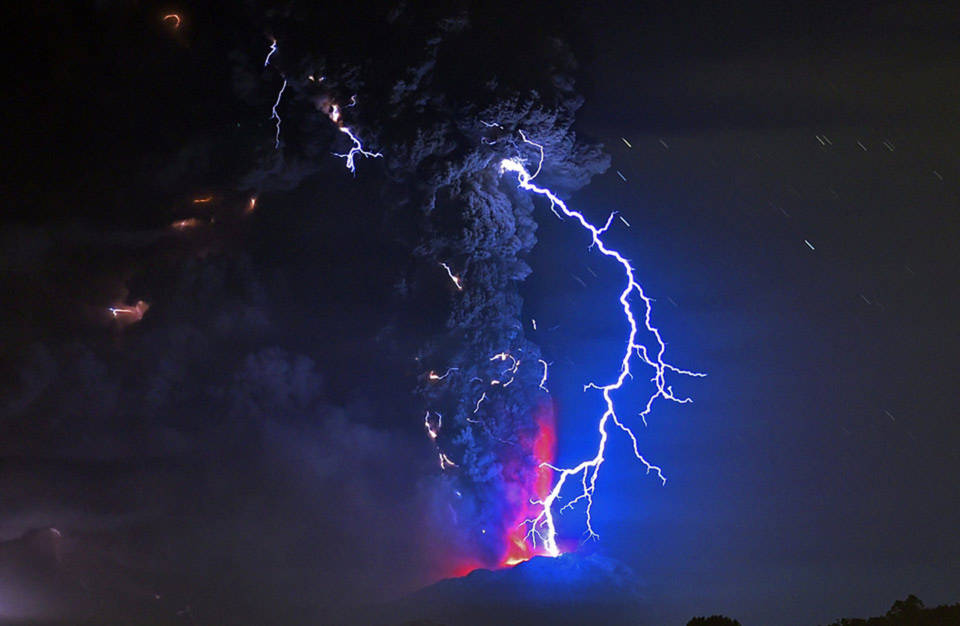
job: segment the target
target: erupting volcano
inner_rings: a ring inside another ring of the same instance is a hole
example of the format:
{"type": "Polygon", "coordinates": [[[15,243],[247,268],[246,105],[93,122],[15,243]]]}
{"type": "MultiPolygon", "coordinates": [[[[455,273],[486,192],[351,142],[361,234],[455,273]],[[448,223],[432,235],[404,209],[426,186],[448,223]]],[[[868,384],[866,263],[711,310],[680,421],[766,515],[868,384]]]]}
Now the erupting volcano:
{"type": "Polygon", "coordinates": [[[508,497],[515,507],[506,518],[503,533],[505,540],[505,551],[498,564],[503,567],[513,566],[539,555],[551,556],[542,542],[536,541],[536,537],[530,533],[528,521],[537,514],[537,506],[532,502],[541,501],[548,496],[553,484],[553,470],[549,467],[554,463],[556,452],[556,429],[552,403],[547,401],[540,404],[536,411],[535,420],[537,430],[532,442],[526,442],[536,463],[536,467],[509,467],[505,469],[505,475],[512,479],[511,484],[517,486],[508,497]]]}

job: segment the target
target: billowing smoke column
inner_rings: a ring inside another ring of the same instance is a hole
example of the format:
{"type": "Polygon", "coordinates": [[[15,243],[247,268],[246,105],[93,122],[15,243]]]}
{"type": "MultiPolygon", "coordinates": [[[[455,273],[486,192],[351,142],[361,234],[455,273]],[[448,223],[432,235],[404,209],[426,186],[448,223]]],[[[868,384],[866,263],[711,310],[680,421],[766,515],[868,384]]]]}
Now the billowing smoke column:
{"type": "Polygon", "coordinates": [[[429,342],[419,357],[436,372],[444,372],[443,377],[427,375],[420,392],[428,408],[442,408],[452,427],[439,435],[437,444],[459,462],[458,480],[468,484],[478,503],[473,519],[488,542],[486,564],[513,565],[538,554],[557,554],[556,543],[550,528],[549,541],[531,541],[529,519],[537,519],[554,486],[555,424],[548,389],[548,365],[537,346],[527,339],[520,318],[522,303],[517,288],[530,272],[522,258],[535,244],[534,206],[527,195],[513,193],[501,177],[501,161],[518,146],[517,135],[508,128],[537,127],[558,150],[552,164],[565,175],[558,180],[569,188],[573,172],[581,176],[573,186],[606,165],[605,158],[594,147],[579,148],[570,129],[576,100],[548,107],[530,96],[505,99],[476,115],[473,146],[465,146],[461,158],[446,167],[424,205],[428,233],[417,250],[439,266],[435,276],[450,294],[451,305],[446,336],[429,342]],[[501,120],[492,128],[487,119],[501,120]]]}
{"type": "MultiPolygon", "coordinates": [[[[562,200],[610,165],[600,146],[579,141],[571,128],[582,100],[573,90],[571,55],[559,40],[534,41],[525,25],[514,42],[532,44],[540,64],[518,64],[519,50],[500,53],[490,49],[491,32],[509,38],[510,23],[488,15],[486,25],[474,25],[463,15],[438,19],[424,46],[403,33],[423,33],[420,17],[397,12],[386,16],[380,31],[374,22],[364,22],[365,36],[304,54],[305,41],[281,41],[289,109],[307,101],[326,118],[326,127],[309,126],[319,141],[299,141],[306,149],[283,145],[279,157],[289,165],[314,159],[313,167],[321,168],[320,136],[357,176],[356,155],[370,158],[357,183],[381,187],[391,224],[416,258],[393,279],[398,286],[394,341],[418,369],[421,407],[409,417],[423,425],[438,464],[461,502],[450,520],[475,539],[466,547],[484,565],[510,565],[540,554],[558,555],[555,521],[557,499],[577,484],[565,506],[585,504],[587,532],[594,535],[589,513],[609,431],[614,425],[631,438],[637,457],[662,479],[661,471],[642,456],[629,422],[616,413],[613,396],[634,373],[630,366],[651,367],[653,391],[639,421],[643,420],[657,399],[688,402],[674,396],[667,375],[697,373],[676,369],[664,360],[664,344],[652,322],[650,304],[625,257],[605,244],[602,237],[614,217],[598,228],[562,200]],[[598,417],[598,448],[586,461],[565,469],[554,465],[556,432],[548,385],[548,360],[525,335],[519,287],[532,271],[524,259],[536,243],[534,214],[545,203],[558,216],[583,229],[598,252],[618,264],[626,280],[620,296],[626,337],[619,375],[612,383],[592,385],[605,399],[606,411],[598,417]],[[392,53],[372,61],[358,53],[365,41],[388,46],[392,53]],[[344,135],[352,145],[347,152],[337,151],[344,135]],[[349,107],[350,127],[342,118],[349,107]],[[478,58],[474,50],[492,51],[478,58]]],[[[284,125],[288,138],[308,126],[291,118],[284,125]]]]}
{"type": "MultiPolygon", "coordinates": [[[[419,206],[428,220],[422,223],[426,232],[416,251],[436,268],[430,289],[446,289],[450,299],[446,333],[423,346],[419,356],[427,372],[450,373],[441,379],[427,375],[420,389],[426,408],[443,411],[447,425],[438,438],[438,445],[457,462],[456,478],[476,500],[469,517],[481,535],[485,565],[511,565],[549,551],[546,544],[530,542],[526,520],[538,514],[533,501],[548,498],[554,473],[547,465],[553,462],[556,441],[551,399],[546,386],[547,362],[536,345],[526,337],[521,317],[522,301],[517,290],[530,271],[523,258],[535,243],[534,205],[527,195],[513,192],[500,176],[500,162],[516,143],[507,127],[535,127],[551,138],[556,149],[556,170],[580,175],[580,179],[564,176],[559,183],[576,186],[606,165],[605,157],[594,147],[579,148],[570,129],[577,101],[562,101],[548,107],[529,94],[501,100],[477,114],[470,124],[444,141],[428,144],[445,151],[442,169],[430,174],[431,187],[419,206]],[[490,129],[482,121],[499,119],[500,128],[490,129]],[[460,147],[447,143],[455,137],[464,142],[460,147]]],[[[406,143],[384,151],[391,166],[409,150],[406,143]]],[[[431,155],[418,155],[419,161],[431,162],[431,155]]]]}

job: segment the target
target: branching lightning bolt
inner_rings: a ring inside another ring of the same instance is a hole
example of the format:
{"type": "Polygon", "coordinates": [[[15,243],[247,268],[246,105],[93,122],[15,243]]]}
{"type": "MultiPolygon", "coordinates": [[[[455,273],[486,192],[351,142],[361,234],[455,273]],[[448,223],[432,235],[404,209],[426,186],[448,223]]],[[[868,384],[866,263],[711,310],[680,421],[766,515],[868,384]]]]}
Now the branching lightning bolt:
{"type": "Polygon", "coordinates": [[[347,168],[351,173],[355,173],[355,166],[354,159],[358,154],[368,158],[379,158],[383,156],[381,152],[373,152],[365,150],[361,142],[348,127],[340,127],[340,131],[348,136],[352,141],[354,145],[347,153],[333,153],[337,156],[345,159],[347,168]]]}
{"type": "Polygon", "coordinates": [[[665,485],[666,480],[660,467],[651,463],[640,453],[636,436],[629,426],[616,414],[613,393],[622,388],[628,377],[632,379],[631,364],[635,357],[653,369],[654,390],[640,415],[644,422],[656,399],[661,398],[679,403],[691,402],[691,398],[677,398],[666,381],[667,372],[699,377],[705,374],[680,369],[664,361],[665,345],[659,331],[651,322],[652,302],[635,278],[635,271],[629,260],[605,244],[602,235],[609,228],[615,214],[611,214],[604,226],[599,228],[587,220],[582,213],[571,209],[551,191],[532,182],[541,169],[544,161],[543,146],[530,140],[520,131],[523,142],[539,150],[539,159],[535,173],[531,175],[520,157],[504,158],[499,165],[501,174],[508,172],[516,174],[519,187],[549,200],[551,211],[573,219],[591,236],[591,247],[620,265],[626,282],[619,298],[629,330],[620,364],[619,374],[613,382],[603,385],[591,383],[584,388],[600,390],[606,406],[597,426],[600,438],[596,454],[574,466],[566,468],[543,464],[560,475],[547,497],[531,502],[540,508],[538,515],[526,521],[530,526],[529,539],[535,543],[539,537],[547,554],[554,556],[560,555],[556,540],[554,505],[569,478],[581,476],[582,492],[563,506],[562,510],[571,507],[581,500],[586,500],[586,538],[597,538],[591,519],[593,496],[600,467],[603,463],[608,436],[608,426],[611,421],[630,438],[635,456],[644,464],[648,473],[655,472],[665,485]],[[652,337],[656,347],[651,351],[637,339],[641,329],[652,337]],[[643,303],[643,312],[638,319],[629,300],[635,294],[643,303]]]}
{"type": "MultiPolygon", "coordinates": [[[[352,173],[356,174],[355,163],[355,158],[358,154],[368,158],[382,158],[383,154],[379,152],[372,152],[364,149],[362,142],[355,135],[350,128],[344,125],[341,111],[339,105],[333,103],[329,113],[330,120],[335,123],[340,131],[349,137],[353,144],[350,150],[346,153],[334,153],[334,155],[345,159],[347,169],[352,173]]],[[[355,104],[355,95],[353,101],[355,104]]]]}

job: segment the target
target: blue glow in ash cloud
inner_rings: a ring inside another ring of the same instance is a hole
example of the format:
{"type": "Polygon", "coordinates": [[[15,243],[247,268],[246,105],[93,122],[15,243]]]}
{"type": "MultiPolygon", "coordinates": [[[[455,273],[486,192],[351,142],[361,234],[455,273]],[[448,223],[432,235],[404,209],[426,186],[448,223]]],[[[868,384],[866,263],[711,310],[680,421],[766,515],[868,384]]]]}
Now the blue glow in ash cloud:
{"type": "Polygon", "coordinates": [[[539,514],[525,522],[531,526],[527,537],[535,543],[539,537],[547,554],[557,556],[561,553],[557,545],[554,507],[569,478],[580,476],[581,492],[562,507],[560,511],[572,507],[581,500],[586,500],[586,538],[598,537],[592,526],[591,512],[598,473],[603,462],[608,436],[608,428],[611,421],[630,438],[635,456],[644,464],[648,473],[654,471],[665,485],[666,479],[660,467],[651,463],[640,453],[636,435],[616,414],[613,393],[622,388],[628,378],[634,378],[630,367],[637,361],[653,369],[654,389],[639,415],[645,424],[654,402],[659,398],[682,404],[691,402],[690,397],[677,398],[666,379],[668,372],[702,378],[703,373],[680,369],[664,361],[666,347],[658,329],[651,323],[652,302],[636,279],[634,267],[621,253],[607,246],[602,237],[611,224],[616,213],[612,213],[603,226],[599,228],[588,221],[582,213],[571,209],[551,191],[532,182],[541,170],[544,158],[543,146],[531,141],[520,131],[524,143],[538,150],[539,158],[536,171],[532,174],[527,170],[524,159],[518,156],[500,161],[500,172],[516,174],[519,187],[549,200],[551,209],[556,215],[574,219],[592,238],[591,248],[595,247],[601,254],[617,262],[623,270],[625,285],[619,299],[629,330],[617,378],[611,383],[600,385],[590,382],[584,389],[600,390],[605,403],[605,409],[598,422],[599,442],[595,455],[571,467],[559,467],[548,464],[543,464],[558,473],[557,481],[546,497],[532,502],[540,508],[539,514]],[[643,312],[638,319],[629,300],[635,294],[643,303],[643,312]],[[652,350],[638,339],[642,329],[652,340],[652,350]]]}

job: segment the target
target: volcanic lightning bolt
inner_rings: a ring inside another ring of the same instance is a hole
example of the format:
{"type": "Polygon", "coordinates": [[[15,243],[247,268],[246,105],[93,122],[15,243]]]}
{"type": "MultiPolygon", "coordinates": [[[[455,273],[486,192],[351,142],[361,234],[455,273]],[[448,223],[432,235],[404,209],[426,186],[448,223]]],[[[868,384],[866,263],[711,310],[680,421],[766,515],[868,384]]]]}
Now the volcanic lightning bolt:
{"type": "Polygon", "coordinates": [[[595,248],[603,255],[616,262],[622,269],[625,283],[619,299],[629,330],[626,339],[618,376],[606,385],[588,384],[584,389],[595,389],[601,392],[606,407],[598,421],[599,444],[593,456],[571,467],[560,467],[545,463],[541,465],[558,473],[558,478],[546,497],[531,501],[539,510],[539,514],[525,522],[531,527],[528,536],[534,544],[539,537],[548,556],[557,556],[561,553],[557,544],[554,506],[569,478],[580,477],[581,492],[562,507],[561,511],[571,507],[582,500],[586,501],[586,534],[588,539],[598,537],[592,525],[591,513],[598,472],[604,461],[610,421],[631,439],[634,454],[644,465],[648,473],[654,472],[665,485],[666,479],[660,467],[651,463],[640,453],[637,438],[631,428],[617,415],[613,394],[622,388],[628,378],[633,378],[631,367],[636,359],[653,370],[654,389],[640,415],[644,422],[655,400],[661,398],[682,404],[692,402],[690,398],[677,398],[666,380],[667,372],[702,378],[706,374],[680,369],[664,361],[666,347],[658,329],[651,323],[652,302],[636,279],[634,266],[621,253],[607,246],[601,236],[610,226],[615,213],[599,228],[587,220],[583,214],[570,208],[553,192],[532,182],[543,166],[544,152],[542,145],[530,141],[520,130],[520,135],[524,143],[538,150],[539,158],[536,171],[532,174],[527,170],[524,159],[518,156],[500,161],[500,173],[515,173],[520,188],[549,200],[551,212],[575,220],[591,237],[591,248],[595,248]],[[634,311],[630,298],[635,295],[643,302],[643,312],[638,316],[634,311]],[[650,350],[639,338],[641,330],[648,335],[653,346],[650,350]]]}
{"type": "Polygon", "coordinates": [[[334,153],[334,155],[345,159],[347,168],[351,173],[356,174],[355,163],[355,156],[360,155],[369,158],[382,158],[383,154],[379,152],[372,152],[364,149],[363,144],[350,128],[344,125],[341,111],[339,105],[334,103],[331,107],[328,115],[332,122],[337,125],[338,129],[348,137],[354,144],[347,153],[334,153]]]}
{"type": "MultiPolygon", "coordinates": [[[[337,126],[339,131],[347,136],[353,144],[349,151],[345,153],[334,153],[334,155],[345,159],[347,169],[352,173],[356,174],[355,160],[358,155],[370,158],[383,158],[382,153],[370,151],[364,148],[363,144],[350,128],[344,124],[341,108],[336,102],[331,102],[327,114],[330,120],[337,126]]],[[[281,72],[284,80],[272,109],[270,120],[276,120],[275,150],[279,148],[281,119],[277,110],[288,83],[286,76],[281,72]]],[[[264,62],[264,67],[268,66],[273,55],[277,52],[278,44],[276,39],[272,39],[271,44],[264,62]]],[[[312,82],[322,82],[326,78],[321,76],[318,81],[311,74],[308,78],[312,82]]],[[[356,95],[352,95],[349,107],[356,106],[357,101],[356,95]]]]}
{"type": "Polygon", "coordinates": [[[463,286],[460,277],[454,274],[452,270],[448,264],[444,262],[441,262],[440,265],[447,273],[450,279],[456,287],[458,291],[463,291],[463,286]]]}
{"type": "Polygon", "coordinates": [[[440,375],[436,371],[432,370],[428,373],[428,380],[433,381],[439,381],[443,380],[449,376],[452,372],[456,371],[460,368],[452,367],[454,368],[448,368],[444,374],[440,375]]]}
{"type": "Polygon", "coordinates": [[[264,62],[264,67],[267,67],[269,65],[270,59],[277,50],[278,44],[276,39],[273,39],[267,55],[264,62]]]}
{"type": "MultiPolygon", "coordinates": [[[[276,120],[275,149],[279,149],[281,120],[277,109],[280,104],[283,94],[287,86],[288,81],[281,71],[281,75],[284,79],[283,82],[271,111],[271,120],[276,120]]],[[[278,43],[276,39],[272,39],[271,44],[264,62],[264,67],[268,66],[271,58],[276,52],[278,48],[278,43]]]]}
{"type": "Polygon", "coordinates": [[[283,93],[287,86],[287,81],[285,78],[279,92],[275,103],[272,108],[271,120],[276,119],[275,149],[279,148],[280,137],[281,119],[278,113],[277,108],[281,101],[283,93]]]}
{"type": "Polygon", "coordinates": [[[548,377],[548,368],[549,364],[543,359],[538,359],[538,361],[543,367],[543,372],[541,380],[539,384],[539,388],[544,391],[549,393],[549,391],[545,385],[547,381],[548,377]]]}

